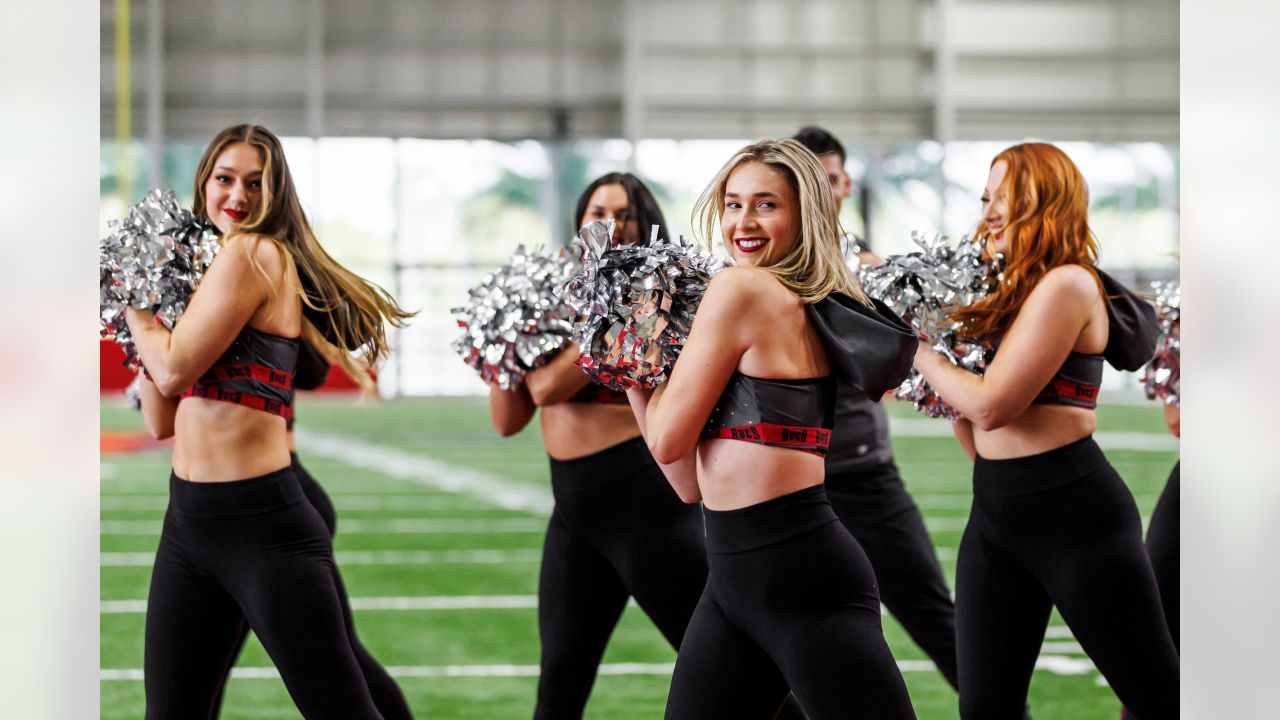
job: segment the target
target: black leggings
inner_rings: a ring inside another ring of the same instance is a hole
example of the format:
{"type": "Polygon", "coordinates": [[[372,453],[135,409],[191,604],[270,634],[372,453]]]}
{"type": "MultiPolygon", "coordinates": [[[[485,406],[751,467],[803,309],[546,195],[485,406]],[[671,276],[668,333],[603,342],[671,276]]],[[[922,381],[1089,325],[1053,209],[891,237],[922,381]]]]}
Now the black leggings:
{"type": "Polygon", "coordinates": [[[958,556],[956,609],[960,676],[960,714],[963,719],[999,720],[1020,718],[1052,606],[1056,605],[1077,639],[1124,704],[1141,720],[1161,720],[1178,716],[1179,657],[1166,625],[1150,563],[1142,544],[1140,516],[1130,492],[1090,436],[1063,447],[1034,456],[1005,460],[976,459],[973,478],[974,500],[958,556]]]}
{"type": "Polygon", "coordinates": [[[305,718],[381,719],[348,637],[329,535],[322,518],[307,500],[291,467],[258,477],[234,482],[194,483],[170,475],[170,497],[151,580],[145,630],[144,677],[148,720],[184,720],[208,717],[240,641],[242,623],[246,618],[274,662],[294,702],[305,718]]]}
{"type": "Polygon", "coordinates": [[[833,512],[821,484],[744,508],[726,511],[704,510],[710,574],[677,659],[666,711],[667,720],[719,718],[769,718],[790,687],[810,720],[861,718],[915,718],[906,687],[882,633],[879,597],[872,568],[864,552],[833,512]]]}
{"type": "Polygon", "coordinates": [[[882,602],[935,664],[952,687],[958,687],[954,603],[919,509],[905,489],[895,465],[891,462],[854,472],[829,473],[825,483],[826,493],[836,514],[862,547],[875,572],[882,602]]]}
{"type": "MultiPolygon", "coordinates": [[[[412,713],[399,687],[387,672],[358,640],[346,590],[339,572],[335,571],[335,580],[345,620],[348,637],[375,704],[385,720],[412,720],[412,713]]],[[[316,509],[327,528],[331,538],[335,535],[337,519],[333,503],[320,485],[300,463],[296,453],[291,453],[291,467],[308,501],[316,509]]],[[[246,640],[250,629],[247,622],[242,622],[239,642],[233,654],[217,698],[209,718],[218,717],[232,667],[246,640]]]]}
{"type": "Polygon", "coordinates": [[[630,597],[634,598],[674,648],[679,646],[706,579],[707,565],[701,518],[697,506],[682,503],[668,484],[642,439],[636,438],[585,457],[566,461],[550,459],[551,476],[555,505],[545,538],[538,590],[538,610],[541,662],[535,718],[580,718],[608,640],[630,597]]]}
{"type": "Polygon", "coordinates": [[[1159,588],[1166,621],[1175,646],[1179,646],[1179,618],[1180,614],[1179,591],[1180,574],[1179,569],[1180,554],[1179,550],[1180,536],[1180,462],[1175,465],[1153,512],[1147,532],[1146,545],[1159,588]]]}

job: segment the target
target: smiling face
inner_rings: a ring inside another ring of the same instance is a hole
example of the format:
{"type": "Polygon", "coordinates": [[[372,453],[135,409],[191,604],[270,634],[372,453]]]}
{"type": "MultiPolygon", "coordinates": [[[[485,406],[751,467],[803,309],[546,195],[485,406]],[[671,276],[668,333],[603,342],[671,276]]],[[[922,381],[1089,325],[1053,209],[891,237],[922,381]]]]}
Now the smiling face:
{"type": "Polygon", "coordinates": [[[615,233],[618,244],[625,245],[635,244],[641,240],[637,214],[630,204],[626,189],[619,183],[602,184],[594,190],[588,200],[585,212],[579,220],[579,227],[593,221],[604,221],[610,219],[615,221],[615,233]]]}
{"type": "Polygon", "coordinates": [[[799,201],[797,194],[782,171],[763,163],[753,161],[745,163],[732,171],[725,184],[724,204],[720,219],[722,235],[730,253],[738,265],[767,266],[775,264],[789,252],[797,241],[801,229],[799,201]]]}
{"type": "Polygon", "coordinates": [[[258,150],[247,143],[233,143],[225,148],[218,156],[204,186],[206,215],[221,232],[227,233],[234,224],[242,223],[256,212],[261,201],[263,160],[258,150]]]}
{"type": "Polygon", "coordinates": [[[1002,159],[992,165],[987,183],[982,195],[983,222],[985,223],[988,237],[993,244],[996,252],[1007,252],[1008,242],[1004,232],[1010,220],[1010,212],[1007,198],[1001,187],[1008,170],[1008,163],[1002,159]]]}

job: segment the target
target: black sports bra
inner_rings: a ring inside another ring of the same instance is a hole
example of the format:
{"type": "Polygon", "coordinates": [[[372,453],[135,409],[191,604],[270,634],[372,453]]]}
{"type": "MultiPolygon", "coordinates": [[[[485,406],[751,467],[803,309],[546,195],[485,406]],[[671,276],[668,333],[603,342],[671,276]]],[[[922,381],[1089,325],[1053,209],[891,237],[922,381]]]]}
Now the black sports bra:
{"type": "Polygon", "coordinates": [[[1102,377],[1104,356],[1100,354],[1083,354],[1072,351],[1047,385],[1034,399],[1032,403],[1048,403],[1065,404],[1092,409],[1097,407],[1097,398],[1102,377]]]}
{"type": "Polygon", "coordinates": [[[703,429],[702,439],[731,439],[778,447],[795,449],[825,457],[829,446],[834,417],[836,381],[834,376],[797,379],[772,379],[752,377],[735,370],[703,429]]]}
{"type": "MultiPolygon", "coordinates": [[[[1117,369],[1130,371],[1137,370],[1153,356],[1158,325],[1153,307],[1106,273],[1094,267],[1101,281],[1109,324],[1108,342],[1102,354],[1084,354],[1072,351],[1047,385],[1033,400],[1033,404],[1046,403],[1066,404],[1091,409],[1095,409],[1105,361],[1117,369]]],[[[993,345],[993,357],[1000,344],[998,340],[993,345]]]]}
{"type": "Polygon", "coordinates": [[[566,402],[575,403],[602,404],[628,404],[628,399],[626,393],[622,391],[618,391],[592,381],[569,398],[566,402]]]}
{"type": "Polygon", "coordinates": [[[246,326],[223,354],[197,382],[181,393],[181,398],[198,397],[238,404],[278,415],[288,420],[292,415],[294,376],[297,369],[300,339],[282,337],[246,326]]]}

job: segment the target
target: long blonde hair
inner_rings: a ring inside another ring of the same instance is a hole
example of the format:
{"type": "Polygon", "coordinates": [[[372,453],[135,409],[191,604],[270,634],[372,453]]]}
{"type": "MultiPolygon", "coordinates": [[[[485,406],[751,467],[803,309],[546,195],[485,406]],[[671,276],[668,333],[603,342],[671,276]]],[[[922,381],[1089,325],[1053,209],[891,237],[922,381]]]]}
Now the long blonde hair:
{"type": "Polygon", "coordinates": [[[311,335],[313,330],[342,352],[336,357],[342,367],[351,377],[367,374],[350,355],[361,349],[369,365],[373,366],[388,353],[384,322],[400,328],[415,313],[402,310],[386,290],[348,270],[331,257],[318,242],[299,201],[280,141],[271,131],[259,125],[243,124],[227,128],[217,134],[206,149],[196,171],[194,213],[207,219],[205,186],[218,158],[225,148],[236,143],[247,143],[261,154],[263,161],[261,200],[251,216],[233,225],[228,235],[244,234],[254,236],[255,241],[247,246],[250,262],[262,275],[274,293],[274,285],[256,259],[254,247],[262,240],[271,241],[281,253],[287,267],[296,268],[300,282],[298,291],[304,307],[304,335],[311,335]],[[308,321],[314,326],[309,330],[305,327],[308,321]]]}
{"type": "Polygon", "coordinates": [[[833,292],[841,292],[871,307],[870,302],[846,264],[840,248],[840,239],[845,234],[837,216],[834,198],[826,172],[815,155],[794,139],[760,141],[742,148],[719,170],[698,199],[693,210],[693,227],[704,234],[703,241],[714,251],[714,238],[721,237],[720,220],[724,210],[726,186],[732,171],[749,162],[763,163],[781,172],[798,197],[800,228],[798,239],[790,250],[774,264],[763,267],[805,303],[816,303],[833,292]]]}

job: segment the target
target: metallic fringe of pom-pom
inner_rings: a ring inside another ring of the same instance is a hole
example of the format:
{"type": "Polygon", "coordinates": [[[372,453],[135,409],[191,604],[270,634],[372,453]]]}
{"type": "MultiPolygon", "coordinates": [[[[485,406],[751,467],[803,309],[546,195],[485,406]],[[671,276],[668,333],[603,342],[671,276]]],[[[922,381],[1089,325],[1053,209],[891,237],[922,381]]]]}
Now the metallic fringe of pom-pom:
{"type": "Polygon", "coordinates": [[[1155,354],[1143,371],[1142,379],[1148,399],[1160,399],[1167,404],[1180,407],[1180,281],[1174,280],[1165,282],[1153,282],[1150,299],[1155,307],[1161,331],[1156,344],[1155,354]]]}
{"type": "MultiPolygon", "coordinates": [[[[987,347],[962,338],[957,333],[959,325],[948,319],[951,313],[988,295],[999,280],[1000,257],[994,262],[982,259],[984,244],[980,238],[964,238],[953,245],[942,235],[928,237],[913,231],[912,239],[922,250],[887,257],[882,266],[861,268],[858,273],[859,282],[868,295],[882,301],[916,329],[933,341],[932,349],[947,358],[950,362],[976,374],[984,373],[990,352],[987,347]]],[[[913,367],[908,377],[895,391],[896,397],[911,402],[916,410],[929,417],[956,420],[963,416],[941,398],[913,367]]]]}
{"type": "Polygon", "coordinates": [[[597,382],[617,391],[633,387],[654,387],[666,381],[688,335],[693,319],[710,279],[725,266],[722,260],[680,238],[674,242],[657,238],[657,228],[653,226],[648,243],[613,245],[613,222],[592,222],[583,227],[573,245],[582,259],[582,269],[563,285],[563,297],[577,315],[572,336],[583,352],[578,362],[597,382]]]}
{"type": "Polygon", "coordinates": [[[480,284],[470,290],[466,305],[451,309],[463,333],[451,344],[464,361],[475,370],[485,382],[509,390],[520,386],[529,371],[541,366],[568,341],[571,330],[571,311],[557,296],[558,288],[574,270],[574,265],[567,252],[527,251],[522,245],[516,248],[508,262],[484,278],[480,284]]]}
{"type": "Polygon", "coordinates": [[[125,347],[128,365],[136,369],[137,361],[124,315],[125,306],[151,310],[161,322],[171,329],[185,310],[190,297],[221,246],[218,232],[212,224],[180,206],[173,191],[154,189],[137,205],[132,206],[126,218],[109,222],[110,234],[100,240],[100,337],[114,340],[125,347]]]}

